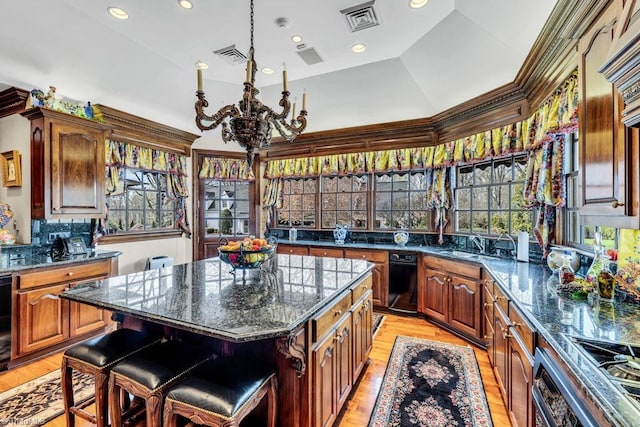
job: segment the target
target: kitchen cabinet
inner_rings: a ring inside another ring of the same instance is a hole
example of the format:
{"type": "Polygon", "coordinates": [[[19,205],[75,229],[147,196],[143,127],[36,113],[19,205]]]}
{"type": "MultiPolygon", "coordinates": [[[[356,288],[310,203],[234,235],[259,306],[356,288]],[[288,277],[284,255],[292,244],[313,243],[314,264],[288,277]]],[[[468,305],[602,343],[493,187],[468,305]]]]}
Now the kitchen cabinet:
{"type": "Polygon", "coordinates": [[[277,253],[292,255],[309,255],[308,247],[299,245],[278,244],[277,249],[277,253]]]}
{"type": "Polygon", "coordinates": [[[103,331],[110,323],[110,312],[84,304],[62,300],[59,296],[65,289],[110,276],[117,271],[117,262],[115,258],[56,267],[45,267],[18,272],[14,274],[15,302],[12,337],[12,364],[51,352],[71,343],[103,331]]]}
{"type": "Polygon", "coordinates": [[[483,283],[485,291],[485,303],[484,308],[485,324],[489,324],[490,328],[485,330],[484,339],[492,341],[487,344],[490,361],[513,426],[528,427],[534,424],[534,413],[533,400],[531,392],[533,379],[533,356],[537,342],[537,335],[518,308],[511,303],[499,286],[489,275],[485,273],[483,283]]]}
{"type": "Polygon", "coordinates": [[[478,264],[455,261],[429,255],[425,255],[420,259],[418,285],[418,312],[425,314],[429,318],[438,322],[455,332],[461,334],[477,343],[482,344],[482,305],[482,287],[480,281],[482,267],[478,264]]]}
{"type": "Polygon", "coordinates": [[[625,127],[622,121],[623,99],[613,84],[599,71],[607,59],[611,48],[622,7],[622,0],[613,0],[578,41],[578,76],[581,100],[579,110],[579,178],[580,212],[586,224],[615,226],[625,228],[638,228],[640,224],[638,212],[638,185],[640,178],[638,148],[638,130],[625,127]]]}
{"type": "Polygon", "coordinates": [[[105,140],[109,127],[98,122],[43,108],[33,108],[20,113],[31,121],[31,219],[46,219],[95,218],[104,216],[105,208],[105,191],[104,187],[105,167],[105,140]]]}
{"type": "Polygon", "coordinates": [[[350,249],[344,249],[344,258],[357,259],[364,259],[375,264],[372,273],[372,282],[373,303],[375,307],[388,308],[388,290],[389,276],[388,251],[372,250],[363,250],[348,248],[350,249]]]}
{"type": "Polygon", "coordinates": [[[353,286],[349,292],[345,294],[333,304],[311,319],[311,331],[312,345],[310,354],[312,369],[312,425],[316,427],[331,426],[337,418],[366,362],[371,348],[372,337],[371,284],[371,276],[353,286]]]}

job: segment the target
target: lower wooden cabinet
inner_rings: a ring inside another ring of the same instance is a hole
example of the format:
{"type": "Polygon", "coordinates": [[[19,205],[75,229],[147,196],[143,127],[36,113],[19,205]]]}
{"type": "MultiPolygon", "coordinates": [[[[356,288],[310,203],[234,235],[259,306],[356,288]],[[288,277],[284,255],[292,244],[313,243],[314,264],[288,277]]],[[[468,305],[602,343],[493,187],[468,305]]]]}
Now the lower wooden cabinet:
{"type": "Polygon", "coordinates": [[[372,303],[371,276],[355,285],[350,292],[312,319],[312,345],[310,353],[312,370],[311,376],[312,386],[312,426],[317,427],[332,426],[351,392],[354,384],[364,368],[372,346],[372,303]],[[334,319],[332,323],[328,323],[328,319],[334,319]]]}
{"type": "Polygon", "coordinates": [[[482,288],[480,280],[481,267],[467,263],[462,263],[431,256],[423,256],[420,264],[418,284],[418,311],[452,329],[477,342],[482,342],[482,288]]]}
{"type": "Polygon", "coordinates": [[[388,252],[379,250],[370,250],[344,249],[344,257],[352,259],[364,259],[375,264],[372,274],[372,280],[373,304],[378,307],[387,308],[389,303],[388,299],[389,277],[388,252]]]}
{"type": "Polygon", "coordinates": [[[114,258],[90,262],[54,267],[45,267],[19,272],[14,275],[15,303],[12,338],[12,363],[20,362],[58,349],[69,342],[103,331],[110,322],[110,313],[87,305],[60,299],[59,294],[71,287],[110,276],[117,271],[117,262],[114,258]]]}

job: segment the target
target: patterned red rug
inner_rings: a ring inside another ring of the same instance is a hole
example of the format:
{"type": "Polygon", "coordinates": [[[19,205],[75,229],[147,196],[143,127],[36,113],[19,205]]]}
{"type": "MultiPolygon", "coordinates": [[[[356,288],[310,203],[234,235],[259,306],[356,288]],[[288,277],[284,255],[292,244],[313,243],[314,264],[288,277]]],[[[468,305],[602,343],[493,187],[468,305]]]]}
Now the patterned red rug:
{"type": "Polygon", "coordinates": [[[368,427],[407,426],[443,427],[448,426],[493,426],[475,354],[472,348],[409,337],[397,336],[368,427]]]}

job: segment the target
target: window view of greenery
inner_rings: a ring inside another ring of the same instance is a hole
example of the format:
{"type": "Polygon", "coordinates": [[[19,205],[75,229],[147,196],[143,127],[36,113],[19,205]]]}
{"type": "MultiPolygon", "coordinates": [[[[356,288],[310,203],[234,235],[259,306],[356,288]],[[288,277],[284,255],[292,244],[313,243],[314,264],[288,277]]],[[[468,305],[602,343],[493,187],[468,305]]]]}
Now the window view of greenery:
{"type": "Polygon", "coordinates": [[[342,225],[346,225],[353,229],[367,229],[367,214],[368,204],[369,180],[367,175],[361,176],[321,177],[321,186],[320,190],[321,200],[321,228],[333,228],[337,224],[342,225]]]}
{"type": "Polygon", "coordinates": [[[521,155],[458,167],[454,195],[456,204],[455,217],[455,230],[461,232],[478,233],[496,235],[504,233],[512,235],[520,231],[532,232],[533,220],[533,210],[525,210],[522,192],[526,171],[526,156],[521,155]]]}
{"type": "Polygon", "coordinates": [[[221,180],[205,179],[203,182],[205,192],[203,213],[206,235],[210,237],[217,236],[245,236],[249,234],[250,208],[250,199],[249,197],[250,183],[246,181],[225,181],[221,180]]]}
{"type": "Polygon", "coordinates": [[[176,228],[175,215],[175,202],[166,196],[167,184],[167,174],[155,172],[148,172],[131,168],[124,168],[124,193],[107,197],[107,203],[109,207],[107,234],[114,234],[128,232],[171,230],[176,228]]]}
{"type": "Polygon", "coordinates": [[[307,178],[305,179],[291,179],[285,180],[283,184],[282,207],[277,210],[277,222],[278,226],[287,227],[302,227],[315,228],[316,224],[316,209],[317,180],[314,178],[307,178]]]}
{"type": "Polygon", "coordinates": [[[375,205],[375,229],[402,228],[414,230],[429,230],[429,218],[428,211],[425,206],[426,200],[426,189],[425,172],[412,172],[410,173],[399,173],[376,175],[374,195],[375,205]]]}

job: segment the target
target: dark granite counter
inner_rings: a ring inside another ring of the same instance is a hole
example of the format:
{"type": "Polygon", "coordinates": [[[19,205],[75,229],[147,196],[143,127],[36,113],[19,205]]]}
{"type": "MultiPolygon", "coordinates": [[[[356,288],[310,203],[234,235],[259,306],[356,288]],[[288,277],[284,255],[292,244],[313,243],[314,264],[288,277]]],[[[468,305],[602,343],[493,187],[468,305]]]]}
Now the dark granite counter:
{"type": "Polygon", "coordinates": [[[50,251],[37,250],[24,250],[12,255],[6,251],[0,251],[0,274],[10,274],[18,271],[35,268],[49,267],[110,258],[116,257],[122,254],[118,251],[92,250],[86,254],[82,254],[65,257],[52,257],[50,251]]]}
{"type": "MultiPolygon", "coordinates": [[[[618,297],[613,305],[607,303],[599,304],[597,300],[577,301],[558,296],[555,291],[556,277],[546,265],[517,262],[513,260],[472,254],[434,246],[407,246],[351,243],[339,246],[430,254],[457,260],[480,263],[484,265],[506,294],[527,318],[538,332],[566,362],[572,374],[583,387],[589,397],[601,407],[603,412],[614,426],[637,426],[640,418],[640,405],[631,404],[618,385],[608,380],[604,374],[571,343],[569,336],[578,336],[596,339],[640,344],[640,305],[622,302],[618,297]]],[[[293,242],[282,240],[283,244],[301,244],[311,246],[337,246],[334,242],[300,241],[293,242]]]]}
{"type": "Polygon", "coordinates": [[[266,263],[258,270],[243,270],[237,270],[234,275],[230,266],[215,258],[115,277],[94,282],[65,291],[61,297],[160,324],[232,342],[242,342],[286,336],[349,289],[351,285],[365,277],[373,267],[372,263],[362,260],[275,255],[273,259],[266,263]]]}

